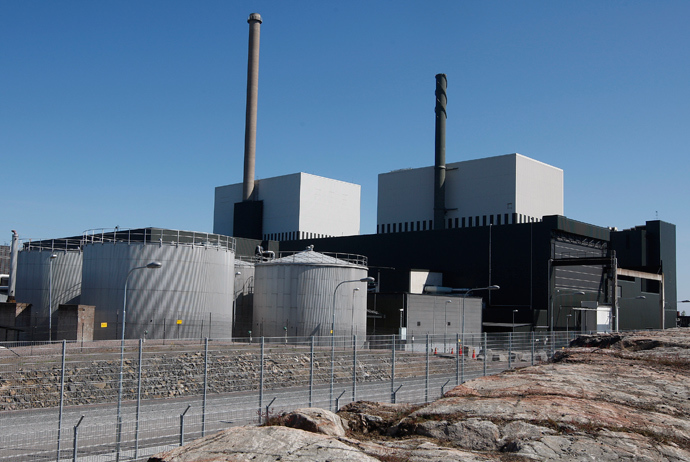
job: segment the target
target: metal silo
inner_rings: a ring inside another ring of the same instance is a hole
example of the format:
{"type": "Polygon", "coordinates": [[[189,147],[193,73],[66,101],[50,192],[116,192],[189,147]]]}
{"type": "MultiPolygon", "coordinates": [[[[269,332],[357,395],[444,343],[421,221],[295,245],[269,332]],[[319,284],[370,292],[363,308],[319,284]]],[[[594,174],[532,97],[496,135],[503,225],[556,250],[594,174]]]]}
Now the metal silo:
{"type": "Polygon", "coordinates": [[[63,239],[32,242],[24,242],[17,258],[16,300],[21,303],[31,303],[31,321],[30,332],[25,332],[26,338],[49,338],[56,339],[57,318],[55,314],[60,304],[78,304],[80,299],[82,271],[82,256],[78,240],[72,241],[63,239]],[[53,315],[52,324],[49,319],[51,305],[53,315]],[[52,335],[47,334],[51,323],[53,331],[52,335]]]}
{"type": "Polygon", "coordinates": [[[83,262],[82,303],[96,306],[94,339],[112,339],[121,337],[125,285],[127,282],[125,338],[230,338],[232,334],[234,277],[235,241],[230,237],[204,233],[147,228],[136,230],[121,230],[105,233],[92,233],[85,237],[83,262]],[[162,267],[158,269],[144,268],[151,262],[160,262],[162,267]]]}
{"type": "Polygon", "coordinates": [[[257,262],[255,269],[253,335],[270,337],[289,336],[305,337],[312,336],[328,336],[331,332],[331,324],[335,315],[335,336],[360,335],[362,339],[366,332],[366,300],[367,284],[359,280],[367,277],[366,258],[358,255],[342,254],[327,254],[308,250],[266,261],[257,262]]]}
{"type": "Polygon", "coordinates": [[[235,262],[234,283],[234,310],[233,337],[250,337],[252,328],[253,310],[254,283],[255,265],[253,261],[243,260],[236,258],[235,262]]]}

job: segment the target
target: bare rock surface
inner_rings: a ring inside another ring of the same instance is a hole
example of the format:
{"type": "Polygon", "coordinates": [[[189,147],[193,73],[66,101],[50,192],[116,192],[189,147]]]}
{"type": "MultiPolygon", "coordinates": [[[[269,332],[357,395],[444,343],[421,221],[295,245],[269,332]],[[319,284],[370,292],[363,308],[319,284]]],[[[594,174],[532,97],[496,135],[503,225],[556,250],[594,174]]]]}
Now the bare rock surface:
{"type": "Polygon", "coordinates": [[[149,462],[237,462],[243,461],[264,462],[280,461],[285,462],[308,461],[320,462],[335,461],[353,461],[374,462],[378,460],[367,455],[359,449],[329,436],[281,426],[272,426],[268,427],[234,427],[195,441],[187,445],[157,455],[149,459],[149,462]]]}
{"type": "MultiPolygon", "coordinates": [[[[282,427],[232,429],[225,432],[247,433],[241,438],[234,436],[220,442],[217,435],[198,440],[185,447],[158,456],[151,461],[172,462],[255,460],[295,460],[295,453],[305,460],[377,460],[418,462],[447,461],[690,461],[690,329],[670,329],[663,332],[644,332],[579,337],[568,348],[557,352],[549,363],[515,370],[470,381],[449,391],[444,397],[431,403],[419,405],[363,402],[351,403],[340,410],[338,416],[347,422],[348,432],[328,432],[330,436],[282,427]],[[204,449],[208,445],[216,447],[215,452],[229,458],[202,458],[182,458],[204,449]]],[[[323,410],[300,411],[318,422],[311,431],[333,427],[337,421],[323,410]]],[[[298,426],[299,419],[283,416],[276,421],[283,425],[298,426]]]]}
{"type": "Polygon", "coordinates": [[[346,425],[338,415],[330,411],[317,408],[301,408],[283,415],[279,419],[281,424],[287,427],[300,429],[311,432],[324,434],[331,436],[344,437],[346,434],[346,425]]]}

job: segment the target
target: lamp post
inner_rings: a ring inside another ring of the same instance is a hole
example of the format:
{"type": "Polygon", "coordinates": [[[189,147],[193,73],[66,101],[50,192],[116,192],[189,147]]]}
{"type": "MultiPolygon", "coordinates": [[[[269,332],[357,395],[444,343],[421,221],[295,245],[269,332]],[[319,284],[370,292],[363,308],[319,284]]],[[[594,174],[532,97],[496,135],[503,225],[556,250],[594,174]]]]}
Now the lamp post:
{"type": "Polygon", "coordinates": [[[447,328],[448,324],[447,319],[447,308],[449,303],[451,303],[451,300],[446,300],[444,306],[444,353],[447,353],[447,328]]]}
{"type": "MultiPolygon", "coordinates": [[[[237,305],[236,300],[239,293],[236,289],[235,286],[236,277],[242,274],[240,271],[236,271],[234,275],[233,282],[233,321],[231,329],[231,338],[233,334],[233,329],[237,328],[236,327],[236,317],[237,305]]],[[[242,292],[244,288],[243,286],[242,290],[242,292]]]]}
{"type": "Polygon", "coordinates": [[[622,298],[618,297],[616,299],[616,305],[615,310],[616,314],[615,319],[615,332],[619,332],[619,324],[620,312],[618,304],[621,300],[642,300],[646,299],[646,296],[642,295],[638,295],[640,296],[622,298]]]}
{"type": "Polygon", "coordinates": [[[352,303],[351,312],[351,337],[355,335],[354,328],[354,319],[355,299],[355,294],[360,290],[359,287],[357,287],[353,289],[352,303]]]}
{"type": "Polygon", "coordinates": [[[516,309],[512,310],[512,331],[515,332],[515,313],[519,312],[517,311],[519,310],[516,309]]]}
{"type": "Polygon", "coordinates": [[[334,336],[335,334],[334,328],[335,324],[335,313],[336,295],[338,288],[342,285],[348,283],[352,283],[361,282],[372,283],[376,280],[372,277],[368,277],[355,280],[349,280],[340,282],[335,288],[333,296],[332,313],[331,335],[334,336]]]}
{"type": "MultiPolygon", "coordinates": [[[[555,296],[556,300],[559,297],[569,295],[586,295],[586,292],[582,291],[577,291],[570,293],[556,294],[555,296]]],[[[550,327],[550,331],[553,337],[553,333],[555,329],[553,313],[553,307],[551,311],[550,327]]],[[[559,305],[559,317],[560,315],[560,311],[562,307],[563,306],[559,305]]],[[[559,292],[559,290],[556,291],[559,292]]],[[[553,301],[552,304],[553,306],[553,301]]]]}
{"type": "Polygon", "coordinates": [[[371,283],[375,282],[375,278],[371,277],[366,277],[360,279],[343,281],[337,284],[334,290],[333,296],[332,313],[331,336],[331,366],[330,389],[330,400],[329,402],[332,408],[334,402],[333,399],[334,375],[335,347],[335,314],[336,294],[339,287],[344,284],[360,282],[371,283]]]}
{"type": "Polygon", "coordinates": [[[569,318],[572,317],[572,314],[568,314],[567,316],[566,314],[566,339],[570,338],[569,337],[569,318]]]}
{"type": "MultiPolygon", "coordinates": [[[[473,288],[467,290],[462,296],[462,317],[461,340],[461,345],[458,347],[464,349],[465,317],[465,300],[470,293],[474,291],[485,290],[499,290],[500,286],[496,285],[492,285],[487,287],[473,288]]],[[[463,350],[462,355],[462,382],[464,383],[465,355],[463,350]]],[[[484,353],[486,356],[486,351],[484,353]]]]}
{"type": "Polygon", "coordinates": [[[52,342],[52,268],[53,260],[57,259],[57,254],[52,253],[49,258],[49,317],[49,342],[52,342]]]}
{"type": "Polygon", "coordinates": [[[144,266],[136,267],[129,270],[125,279],[124,289],[123,306],[121,344],[121,352],[119,376],[119,386],[117,408],[117,427],[116,462],[119,462],[121,441],[122,423],[121,407],[123,391],[123,372],[124,362],[125,340],[126,311],[127,299],[127,289],[129,277],[133,271],[141,269],[153,269],[162,268],[162,263],[153,261],[144,266]]]}

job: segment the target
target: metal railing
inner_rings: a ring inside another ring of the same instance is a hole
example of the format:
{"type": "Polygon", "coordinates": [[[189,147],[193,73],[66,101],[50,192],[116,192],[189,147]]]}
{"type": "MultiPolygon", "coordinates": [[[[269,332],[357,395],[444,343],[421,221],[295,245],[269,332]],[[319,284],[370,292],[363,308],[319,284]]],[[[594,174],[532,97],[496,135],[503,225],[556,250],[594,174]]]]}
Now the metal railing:
{"type": "Polygon", "coordinates": [[[203,246],[223,249],[232,251],[236,251],[236,240],[232,237],[221,235],[201,232],[151,228],[129,229],[120,228],[110,229],[101,228],[84,231],[81,238],[48,239],[44,240],[22,239],[22,250],[42,250],[55,251],[80,250],[86,245],[100,243],[125,243],[130,244],[135,243],[154,244],[203,246]]]}
{"type": "Polygon", "coordinates": [[[429,335],[421,341],[405,341],[396,336],[362,337],[293,337],[238,339],[131,340],[126,342],[123,366],[124,374],[120,375],[120,341],[3,344],[0,354],[0,460],[58,460],[63,459],[96,461],[143,460],[155,453],[233,425],[256,424],[265,421],[268,415],[303,407],[319,407],[334,410],[350,401],[363,400],[422,403],[436,399],[451,388],[470,379],[547,360],[555,350],[565,346],[577,333],[558,332],[553,334],[501,334],[429,335]],[[115,411],[121,379],[123,392],[122,419],[119,426],[115,411]]]}

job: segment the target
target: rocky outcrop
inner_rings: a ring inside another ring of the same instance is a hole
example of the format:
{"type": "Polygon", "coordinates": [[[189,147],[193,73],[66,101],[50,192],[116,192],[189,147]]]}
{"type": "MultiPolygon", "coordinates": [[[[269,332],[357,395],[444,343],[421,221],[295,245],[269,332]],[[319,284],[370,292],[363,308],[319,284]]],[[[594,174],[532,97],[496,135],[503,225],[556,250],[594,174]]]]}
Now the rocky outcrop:
{"type": "MultiPolygon", "coordinates": [[[[339,411],[339,416],[347,421],[349,430],[345,436],[313,435],[349,446],[349,455],[357,454],[358,460],[417,461],[421,462],[441,460],[453,461],[520,460],[558,461],[690,461],[690,329],[672,329],[668,331],[581,337],[569,348],[558,352],[549,364],[528,367],[470,381],[450,391],[441,399],[420,406],[383,404],[363,402],[349,404],[339,411]]],[[[224,456],[235,454],[237,458],[178,458],[204,447],[204,438],[170,456],[162,455],[151,460],[162,462],[248,460],[232,441],[222,448],[224,456]]],[[[255,444],[276,455],[274,448],[291,447],[292,452],[261,460],[286,460],[295,451],[293,438],[302,438],[303,430],[285,429],[255,444]]],[[[346,460],[339,450],[318,442],[321,459],[308,457],[311,460],[346,460]]],[[[267,432],[266,428],[246,428],[245,432],[267,432]]],[[[278,419],[279,423],[290,426],[290,419],[278,419]]]]}
{"type": "Polygon", "coordinates": [[[278,426],[270,427],[237,427],[228,429],[211,436],[193,442],[186,446],[150,457],[149,462],[163,462],[167,461],[186,462],[238,462],[242,461],[263,462],[279,461],[284,462],[310,461],[317,462],[337,461],[354,462],[377,462],[378,459],[372,457],[344,442],[332,437],[296,429],[278,426]]]}

